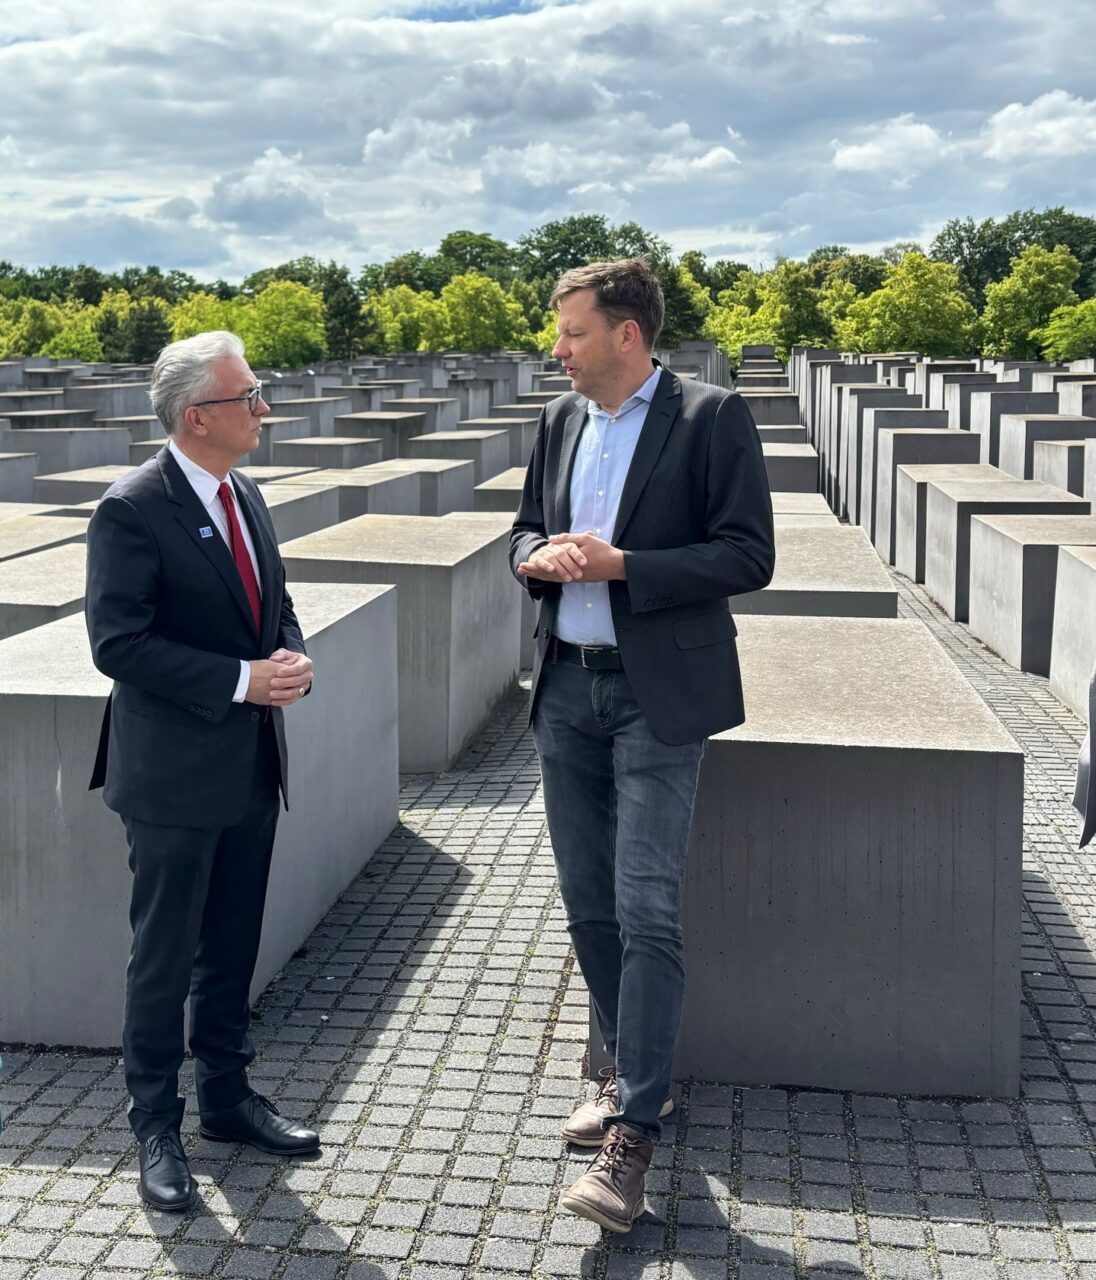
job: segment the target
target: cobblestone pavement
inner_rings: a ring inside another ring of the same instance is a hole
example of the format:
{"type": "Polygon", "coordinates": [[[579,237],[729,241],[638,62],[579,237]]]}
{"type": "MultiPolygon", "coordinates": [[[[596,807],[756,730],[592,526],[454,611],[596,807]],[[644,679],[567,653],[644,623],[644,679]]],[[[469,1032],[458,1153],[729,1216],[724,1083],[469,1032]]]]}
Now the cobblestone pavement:
{"type": "Polygon", "coordinates": [[[401,823],[261,1002],[255,1083],[288,1113],[317,1121],[325,1144],[317,1161],[293,1164],[197,1141],[191,1112],[184,1128],[202,1191],[201,1207],[180,1219],[141,1208],[117,1057],[72,1053],[9,1053],[0,1084],[6,1123],[0,1144],[0,1279],[173,1274],[306,1280],[589,1275],[617,1280],[765,1280],[862,1275],[871,1280],[1096,1280],[1096,961],[1096,858],[1077,853],[1069,794],[1082,724],[1035,678],[1013,671],[932,606],[920,590],[899,579],[903,615],[921,618],[1026,751],[1025,1094],[1019,1101],[941,1100],[684,1085],[649,1184],[649,1214],[629,1236],[612,1239],[556,1208],[561,1189],[582,1168],[586,1157],[565,1154],[556,1136],[561,1119],[584,1093],[585,995],[572,966],[554,883],[522,694],[508,701],[475,749],[450,774],[406,780],[401,823]]]}

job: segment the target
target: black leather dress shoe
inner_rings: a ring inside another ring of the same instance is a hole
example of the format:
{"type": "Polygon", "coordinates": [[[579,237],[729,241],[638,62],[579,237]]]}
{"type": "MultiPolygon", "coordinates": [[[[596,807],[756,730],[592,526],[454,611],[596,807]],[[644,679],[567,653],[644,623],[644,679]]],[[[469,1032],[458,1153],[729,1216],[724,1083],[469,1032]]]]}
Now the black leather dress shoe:
{"type": "Polygon", "coordinates": [[[311,1153],[319,1150],[319,1138],[317,1133],[281,1116],[270,1101],[257,1093],[253,1093],[233,1107],[202,1113],[200,1119],[200,1133],[203,1138],[214,1142],[244,1143],[268,1154],[291,1156],[311,1153]]]}
{"type": "Polygon", "coordinates": [[[140,1172],[139,1187],[141,1198],[147,1205],[169,1212],[181,1212],[191,1208],[197,1197],[197,1190],[178,1133],[172,1130],[151,1137],[139,1143],[138,1155],[140,1172]]]}

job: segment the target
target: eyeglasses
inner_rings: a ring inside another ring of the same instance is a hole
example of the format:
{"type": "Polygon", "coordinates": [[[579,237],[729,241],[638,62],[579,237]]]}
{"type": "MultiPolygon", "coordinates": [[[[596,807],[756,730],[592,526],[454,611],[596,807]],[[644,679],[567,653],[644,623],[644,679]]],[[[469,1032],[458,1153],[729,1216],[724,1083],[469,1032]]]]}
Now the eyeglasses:
{"type": "Polygon", "coordinates": [[[259,380],[252,389],[245,394],[237,397],[210,400],[195,403],[192,407],[205,407],[218,404],[247,401],[249,414],[255,415],[258,400],[260,399],[264,381],[259,380]]]}

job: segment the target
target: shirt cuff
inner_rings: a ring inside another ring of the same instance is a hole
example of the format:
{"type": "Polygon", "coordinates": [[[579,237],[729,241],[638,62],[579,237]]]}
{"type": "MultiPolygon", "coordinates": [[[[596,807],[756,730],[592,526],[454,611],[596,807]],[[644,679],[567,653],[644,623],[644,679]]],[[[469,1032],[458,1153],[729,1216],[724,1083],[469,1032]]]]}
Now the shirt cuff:
{"type": "Polygon", "coordinates": [[[241,669],[240,674],[234,695],[232,701],[235,703],[241,703],[245,700],[250,678],[250,663],[245,660],[241,660],[240,665],[241,669]]]}

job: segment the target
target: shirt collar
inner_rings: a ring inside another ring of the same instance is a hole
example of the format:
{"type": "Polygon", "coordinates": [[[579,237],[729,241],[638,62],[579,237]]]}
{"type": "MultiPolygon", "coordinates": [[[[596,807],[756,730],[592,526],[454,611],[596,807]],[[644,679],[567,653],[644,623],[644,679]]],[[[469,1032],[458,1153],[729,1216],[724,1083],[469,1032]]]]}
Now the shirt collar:
{"type": "MultiPolygon", "coordinates": [[[[626,400],[622,403],[616,415],[618,417],[636,407],[636,401],[643,401],[650,404],[653,399],[662,371],[662,367],[656,365],[650,375],[638,389],[626,400]]],[[[591,412],[600,413],[606,412],[597,403],[591,400],[589,406],[591,412]]]]}
{"type": "MultiPolygon", "coordinates": [[[[180,449],[174,439],[168,439],[168,448],[188,481],[204,505],[208,506],[218,497],[220,481],[217,477],[207,471],[193,460],[180,449]]],[[[235,488],[230,472],[228,479],[235,493],[235,488]]]]}

